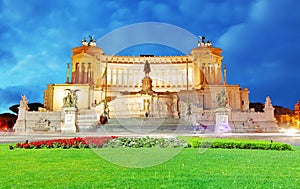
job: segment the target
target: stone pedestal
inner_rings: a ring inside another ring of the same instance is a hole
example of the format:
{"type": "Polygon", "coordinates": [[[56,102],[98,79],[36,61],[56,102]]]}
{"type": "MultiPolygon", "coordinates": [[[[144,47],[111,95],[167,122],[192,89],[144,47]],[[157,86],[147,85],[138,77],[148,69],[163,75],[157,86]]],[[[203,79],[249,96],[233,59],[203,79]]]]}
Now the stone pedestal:
{"type": "Polygon", "coordinates": [[[264,110],[266,123],[265,121],[265,125],[264,123],[262,130],[263,128],[264,132],[278,132],[279,130],[279,128],[275,121],[274,116],[274,112],[275,108],[272,106],[270,97],[269,96],[267,97],[266,98],[264,110]]]}
{"type": "Polygon", "coordinates": [[[26,112],[25,108],[24,110],[19,108],[19,111],[17,120],[14,126],[14,131],[17,133],[21,133],[26,132],[26,112]]]}
{"type": "Polygon", "coordinates": [[[76,133],[77,129],[77,109],[74,107],[68,107],[63,109],[64,113],[64,123],[61,129],[61,133],[76,133]]]}
{"type": "Polygon", "coordinates": [[[25,95],[24,95],[20,101],[20,106],[18,107],[19,111],[18,113],[18,117],[13,129],[14,129],[15,132],[18,133],[26,132],[27,128],[26,127],[26,114],[29,109],[28,106],[28,101],[25,95]]]}
{"type": "Polygon", "coordinates": [[[219,108],[217,109],[216,109],[215,113],[216,123],[215,128],[215,132],[219,133],[230,132],[232,131],[231,127],[229,125],[228,117],[229,113],[229,109],[227,108],[219,108]]]}

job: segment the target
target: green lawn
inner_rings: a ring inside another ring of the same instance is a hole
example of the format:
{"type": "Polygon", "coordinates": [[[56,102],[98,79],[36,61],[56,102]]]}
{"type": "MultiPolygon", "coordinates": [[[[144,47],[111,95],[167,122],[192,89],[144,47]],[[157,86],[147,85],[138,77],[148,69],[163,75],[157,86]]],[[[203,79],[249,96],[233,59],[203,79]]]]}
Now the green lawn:
{"type": "MultiPolygon", "coordinates": [[[[184,149],[168,161],[157,165],[144,168],[130,168],[116,165],[105,160],[111,158],[113,163],[113,156],[105,156],[109,150],[115,150],[114,154],[120,155],[114,159],[121,159],[132,158],[132,155],[127,156],[122,149],[99,149],[95,150],[87,149],[39,149],[33,150],[19,149],[9,150],[8,145],[0,145],[0,188],[252,188],[299,188],[300,184],[300,148],[296,147],[294,151],[275,151],[253,150],[227,149],[208,149],[203,153],[199,153],[199,149],[192,148],[184,149]],[[122,150],[119,154],[117,150],[122,150]]],[[[139,150],[143,157],[146,149],[134,149],[134,153],[130,151],[135,156],[139,156],[139,150]]],[[[141,161],[138,157],[131,161],[141,161]]]]}

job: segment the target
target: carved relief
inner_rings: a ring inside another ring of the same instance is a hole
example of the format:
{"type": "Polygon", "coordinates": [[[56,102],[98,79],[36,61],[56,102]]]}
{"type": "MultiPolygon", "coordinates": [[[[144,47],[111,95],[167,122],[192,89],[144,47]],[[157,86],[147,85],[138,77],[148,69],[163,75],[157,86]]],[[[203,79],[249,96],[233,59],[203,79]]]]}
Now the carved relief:
{"type": "Polygon", "coordinates": [[[174,105],[171,101],[170,103],[166,102],[167,111],[169,112],[173,112],[173,107],[174,105]]]}

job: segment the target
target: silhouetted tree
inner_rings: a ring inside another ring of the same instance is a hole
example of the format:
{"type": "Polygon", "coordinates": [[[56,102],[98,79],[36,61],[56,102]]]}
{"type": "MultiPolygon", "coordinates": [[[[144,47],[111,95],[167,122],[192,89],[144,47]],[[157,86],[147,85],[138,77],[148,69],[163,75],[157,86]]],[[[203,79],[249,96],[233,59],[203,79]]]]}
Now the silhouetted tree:
{"type": "Polygon", "coordinates": [[[249,106],[250,109],[253,108],[255,109],[255,112],[264,112],[263,108],[264,110],[264,104],[263,104],[259,102],[254,102],[256,103],[250,103],[249,106]]]}
{"type": "Polygon", "coordinates": [[[274,114],[277,115],[286,115],[287,114],[292,115],[293,114],[293,110],[291,110],[291,109],[280,106],[274,106],[275,109],[274,114]]]}
{"type": "MultiPolygon", "coordinates": [[[[28,104],[29,110],[27,111],[38,111],[39,106],[40,107],[44,107],[43,104],[36,102],[34,103],[30,103],[28,104]]],[[[10,110],[16,114],[18,114],[18,110],[19,104],[15,105],[12,106],[8,108],[10,109],[10,110]]]]}
{"type": "Polygon", "coordinates": [[[9,106],[9,110],[10,110],[16,114],[18,114],[18,110],[19,104],[18,105],[14,105],[10,107],[9,106]]]}

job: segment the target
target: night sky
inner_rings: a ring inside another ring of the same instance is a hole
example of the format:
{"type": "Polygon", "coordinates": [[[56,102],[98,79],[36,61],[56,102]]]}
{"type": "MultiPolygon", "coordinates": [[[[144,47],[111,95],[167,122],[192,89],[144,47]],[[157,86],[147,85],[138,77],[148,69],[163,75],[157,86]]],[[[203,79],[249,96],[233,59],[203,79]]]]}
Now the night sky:
{"type": "MultiPolygon", "coordinates": [[[[66,64],[71,61],[70,57],[72,48],[80,45],[81,40],[91,34],[96,38],[99,46],[104,37],[114,31],[132,24],[151,22],[168,24],[189,32],[195,39],[195,46],[190,46],[190,50],[197,46],[196,36],[202,35],[213,42],[213,46],[223,49],[223,63],[227,65],[227,79],[229,84],[240,84],[242,88],[248,88],[250,92],[249,97],[251,102],[264,102],[267,95],[271,97],[273,105],[279,105],[293,109],[295,104],[300,98],[300,79],[299,75],[300,67],[300,0],[209,0],[205,1],[197,0],[157,0],[131,1],[71,0],[1,0],[0,8],[0,113],[9,112],[9,107],[18,103],[24,93],[30,102],[38,102],[43,103],[43,92],[49,84],[65,82],[66,64]]],[[[151,53],[157,55],[171,55],[176,54],[176,50],[153,45],[141,53],[151,53]]],[[[121,52],[131,56],[139,48],[121,52]]],[[[180,36],[176,40],[181,41],[180,36]]]]}

